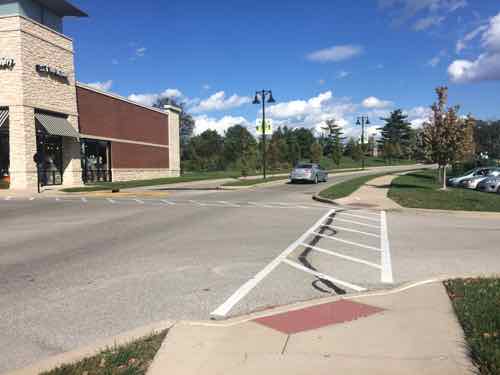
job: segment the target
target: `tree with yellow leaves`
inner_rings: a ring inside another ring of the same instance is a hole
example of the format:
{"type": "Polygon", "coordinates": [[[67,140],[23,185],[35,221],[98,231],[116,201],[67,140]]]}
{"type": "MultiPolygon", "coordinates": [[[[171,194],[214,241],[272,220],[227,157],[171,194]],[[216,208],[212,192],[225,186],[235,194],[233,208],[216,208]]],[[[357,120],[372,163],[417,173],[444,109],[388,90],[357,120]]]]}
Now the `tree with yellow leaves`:
{"type": "Polygon", "coordinates": [[[446,187],[446,172],[448,165],[452,164],[460,160],[469,152],[467,145],[468,132],[467,127],[471,125],[472,117],[466,120],[459,118],[458,114],[459,110],[459,106],[447,107],[448,99],[448,87],[438,87],[436,91],[438,98],[436,102],[431,106],[432,114],[428,122],[424,123],[423,128],[423,141],[429,160],[439,165],[439,175],[445,191],[446,187]]]}

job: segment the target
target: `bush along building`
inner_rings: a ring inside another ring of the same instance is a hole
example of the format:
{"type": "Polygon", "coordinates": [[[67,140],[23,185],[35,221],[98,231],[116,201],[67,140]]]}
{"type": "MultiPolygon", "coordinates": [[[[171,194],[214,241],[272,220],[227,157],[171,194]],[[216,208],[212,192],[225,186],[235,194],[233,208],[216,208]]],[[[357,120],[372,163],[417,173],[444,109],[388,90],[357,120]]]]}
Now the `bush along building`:
{"type": "Polygon", "coordinates": [[[172,106],[167,106],[162,110],[141,105],[116,95],[101,91],[77,82],[75,76],[73,41],[63,34],[63,17],[87,17],[85,13],[65,0],[26,0],[12,1],[0,0],[0,178],[10,182],[10,189],[36,189],[38,185],[45,186],[55,185],[74,186],[101,181],[117,181],[179,176],[180,170],[179,121],[180,109],[172,106]]]}

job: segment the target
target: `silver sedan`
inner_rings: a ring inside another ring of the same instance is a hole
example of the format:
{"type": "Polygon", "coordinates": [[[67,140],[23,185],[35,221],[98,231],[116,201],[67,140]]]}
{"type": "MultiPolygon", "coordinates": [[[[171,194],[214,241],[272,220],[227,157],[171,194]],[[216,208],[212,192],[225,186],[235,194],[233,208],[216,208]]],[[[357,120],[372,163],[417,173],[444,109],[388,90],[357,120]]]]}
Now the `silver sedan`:
{"type": "Polygon", "coordinates": [[[470,178],[465,179],[460,182],[459,186],[464,188],[473,189],[477,189],[480,183],[488,179],[495,178],[499,176],[500,176],[500,169],[495,168],[490,171],[488,175],[484,176],[477,176],[470,178]]]}
{"type": "Polygon", "coordinates": [[[477,189],[480,191],[492,193],[499,193],[500,195],[500,177],[489,177],[479,183],[477,189]]]}
{"type": "Polygon", "coordinates": [[[299,181],[304,181],[316,183],[323,182],[328,182],[328,172],[321,169],[319,165],[310,163],[312,164],[300,164],[296,166],[293,170],[290,175],[290,180],[292,184],[299,181]]]}

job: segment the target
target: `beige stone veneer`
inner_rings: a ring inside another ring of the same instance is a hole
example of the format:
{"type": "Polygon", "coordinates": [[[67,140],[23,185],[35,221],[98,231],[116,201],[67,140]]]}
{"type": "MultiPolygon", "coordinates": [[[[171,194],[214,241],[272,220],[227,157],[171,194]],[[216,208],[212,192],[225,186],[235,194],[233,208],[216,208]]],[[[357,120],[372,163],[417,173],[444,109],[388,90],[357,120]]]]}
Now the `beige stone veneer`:
{"type": "MultiPolygon", "coordinates": [[[[37,184],[36,167],[33,157],[36,152],[35,109],[51,111],[67,115],[70,123],[78,132],[78,121],[73,50],[73,43],[70,39],[36,22],[21,16],[0,16],[0,57],[14,58],[15,62],[14,68],[0,70],[0,106],[9,107],[10,145],[10,172],[12,189],[35,189],[37,184]],[[64,71],[68,76],[67,82],[47,75],[40,74],[36,71],[36,64],[46,65],[64,71]]],[[[80,151],[77,140],[64,138],[63,142],[64,156],[63,166],[64,170],[64,185],[76,185],[81,183],[80,151]]]]}

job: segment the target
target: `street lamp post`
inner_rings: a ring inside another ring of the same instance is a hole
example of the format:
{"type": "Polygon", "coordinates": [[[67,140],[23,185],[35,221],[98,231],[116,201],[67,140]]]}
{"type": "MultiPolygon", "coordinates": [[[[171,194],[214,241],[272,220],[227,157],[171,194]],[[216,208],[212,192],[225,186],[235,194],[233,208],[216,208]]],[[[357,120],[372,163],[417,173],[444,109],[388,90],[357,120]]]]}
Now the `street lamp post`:
{"type": "Polygon", "coordinates": [[[368,116],[361,116],[357,118],[357,123],[355,123],[359,126],[362,125],[361,147],[362,151],[362,168],[364,171],[365,167],[365,149],[364,145],[365,133],[365,125],[370,125],[370,122],[368,116]]]}
{"type": "Polygon", "coordinates": [[[262,104],[262,147],[263,169],[263,175],[264,181],[267,177],[266,172],[266,165],[267,167],[266,158],[267,160],[266,153],[266,138],[265,105],[267,99],[267,103],[275,103],[271,90],[262,90],[256,92],[253,104],[262,104]]]}

